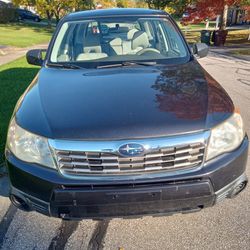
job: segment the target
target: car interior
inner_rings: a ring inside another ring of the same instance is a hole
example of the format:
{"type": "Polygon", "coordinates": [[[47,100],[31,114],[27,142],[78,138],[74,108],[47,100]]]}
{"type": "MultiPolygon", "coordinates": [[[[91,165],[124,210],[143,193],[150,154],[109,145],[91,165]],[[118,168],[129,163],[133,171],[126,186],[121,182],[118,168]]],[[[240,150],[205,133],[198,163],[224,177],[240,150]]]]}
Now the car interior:
{"type": "Polygon", "coordinates": [[[140,56],[157,59],[186,56],[186,52],[178,33],[174,29],[172,25],[168,20],[162,19],[139,19],[135,21],[124,20],[106,21],[90,21],[68,22],[63,24],[55,42],[51,56],[51,62],[73,62],[82,61],[105,60],[119,61],[122,58],[140,59],[140,56]]]}

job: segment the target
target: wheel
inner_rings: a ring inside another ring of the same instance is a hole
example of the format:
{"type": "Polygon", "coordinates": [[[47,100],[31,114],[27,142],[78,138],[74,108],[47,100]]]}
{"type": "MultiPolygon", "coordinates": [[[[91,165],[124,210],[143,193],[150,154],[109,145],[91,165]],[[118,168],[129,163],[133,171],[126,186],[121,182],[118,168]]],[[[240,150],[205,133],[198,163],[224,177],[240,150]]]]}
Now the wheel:
{"type": "Polygon", "coordinates": [[[148,52],[152,52],[160,54],[160,51],[154,48],[146,48],[144,49],[143,49],[136,53],[138,55],[143,55],[143,54],[148,52]]]}

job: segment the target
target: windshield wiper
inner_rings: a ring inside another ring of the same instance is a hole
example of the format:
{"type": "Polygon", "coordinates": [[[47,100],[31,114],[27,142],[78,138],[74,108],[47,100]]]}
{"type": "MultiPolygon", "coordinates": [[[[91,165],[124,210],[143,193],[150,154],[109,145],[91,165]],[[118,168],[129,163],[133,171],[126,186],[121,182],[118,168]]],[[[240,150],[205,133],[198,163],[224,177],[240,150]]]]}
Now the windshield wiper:
{"type": "Polygon", "coordinates": [[[59,63],[61,64],[57,63],[47,63],[46,65],[50,67],[55,67],[69,69],[84,69],[84,68],[74,64],[68,63],[59,63]]]}
{"type": "Polygon", "coordinates": [[[136,65],[148,66],[152,66],[158,64],[154,61],[144,61],[146,62],[142,61],[128,61],[121,63],[125,66],[136,65]]]}
{"type": "Polygon", "coordinates": [[[117,67],[130,66],[137,65],[148,66],[152,66],[158,64],[154,61],[146,61],[148,62],[140,61],[126,61],[124,62],[119,63],[115,64],[112,64],[97,66],[97,68],[110,68],[117,67]]]}

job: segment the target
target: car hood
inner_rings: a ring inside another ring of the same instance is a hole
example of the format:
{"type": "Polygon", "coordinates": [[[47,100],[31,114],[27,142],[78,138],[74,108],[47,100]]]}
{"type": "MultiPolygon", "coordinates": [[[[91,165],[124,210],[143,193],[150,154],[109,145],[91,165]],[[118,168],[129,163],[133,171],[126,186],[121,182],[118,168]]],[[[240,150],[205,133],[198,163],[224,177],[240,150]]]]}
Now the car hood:
{"type": "Polygon", "coordinates": [[[49,138],[68,139],[102,140],[113,139],[129,139],[164,136],[187,133],[205,130],[210,128],[221,122],[230,116],[234,110],[233,102],[221,86],[194,60],[186,64],[176,65],[147,67],[139,66],[98,69],[72,70],[53,68],[42,68],[33,82],[21,98],[16,110],[16,120],[19,125],[32,132],[49,138]]]}

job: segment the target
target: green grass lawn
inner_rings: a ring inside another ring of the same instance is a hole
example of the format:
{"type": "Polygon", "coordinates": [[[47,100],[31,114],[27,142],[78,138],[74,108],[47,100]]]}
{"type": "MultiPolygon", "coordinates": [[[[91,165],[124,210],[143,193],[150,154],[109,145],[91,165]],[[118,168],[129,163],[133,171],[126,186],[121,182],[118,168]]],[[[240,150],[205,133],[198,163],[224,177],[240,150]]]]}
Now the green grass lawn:
{"type": "Polygon", "coordinates": [[[0,45],[5,45],[19,47],[26,47],[38,44],[47,42],[50,40],[53,30],[41,25],[18,23],[13,23],[9,24],[0,24],[0,45]]]}
{"type": "MultiPolygon", "coordinates": [[[[250,42],[248,39],[249,34],[249,30],[229,30],[226,42],[226,45],[232,45],[249,44],[250,46],[250,42]]],[[[200,38],[201,34],[200,31],[195,30],[195,31],[190,30],[188,31],[183,30],[183,33],[189,44],[194,44],[192,43],[200,42],[200,38]]]]}
{"type": "Polygon", "coordinates": [[[0,95],[0,164],[4,158],[4,151],[6,136],[8,124],[12,114],[14,108],[17,101],[21,95],[25,90],[35,76],[39,69],[38,67],[32,66],[27,64],[25,58],[22,58],[10,63],[0,66],[0,90],[1,88],[0,95]]]}
{"type": "MultiPolygon", "coordinates": [[[[200,31],[205,29],[205,25],[206,26],[204,22],[197,24],[191,24],[187,26],[181,26],[180,21],[176,20],[180,28],[184,34],[188,42],[188,43],[192,44],[198,42],[200,42],[200,31]]],[[[250,44],[250,41],[248,41],[249,31],[250,30],[229,30],[228,36],[227,38],[226,45],[233,45],[246,44],[250,44]]],[[[209,26],[209,30],[213,31],[215,28],[215,21],[211,21],[209,26]]]]}
{"type": "MultiPolygon", "coordinates": [[[[186,30],[191,31],[189,30],[194,31],[200,31],[206,28],[206,26],[205,22],[197,23],[199,24],[190,24],[186,26],[181,25],[180,21],[177,21],[177,23],[181,30],[185,31],[186,30]]],[[[213,21],[211,21],[209,25],[209,29],[213,30],[215,27],[215,22],[213,21]]]]}
{"type": "Polygon", "coordinates": [[[226,45],[232,45],[249,44],[250,46],[250,41],[248,39],[249,33],[250,31],[248,30],[230,30],[228,34],[227,41],[226,40],[226,45]]]}

